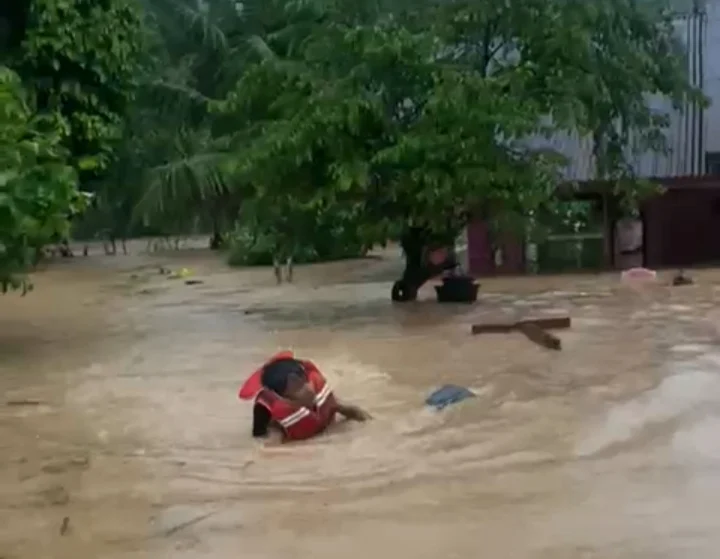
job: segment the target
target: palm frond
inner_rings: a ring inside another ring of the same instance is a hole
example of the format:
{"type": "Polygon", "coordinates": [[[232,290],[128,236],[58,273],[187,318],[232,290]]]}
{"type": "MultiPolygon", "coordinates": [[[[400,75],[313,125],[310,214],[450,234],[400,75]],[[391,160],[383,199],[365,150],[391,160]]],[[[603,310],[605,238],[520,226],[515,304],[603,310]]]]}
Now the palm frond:
{"type": "Polygon", "coordinates": [[[222,167],[228,156],[228,152],[220,151],[181,156],[174,160],[150,170],[147,177],[147,188],[140,199],[135,210],[136,217],[163,214],[170,208],[190,213],[196,209],[195,205],[226,192],[226,182],[222,167]]]}
{"type": "Polygon", "coordinates": [[[269,60],[277,60],[277,55],[264,39],[258,35],[253,35],[247,38],[247,43],[261,58],[269,60]]]}
{"type": "Polygon", "coordinates": [[[143,82],[144,85],[164,90],[168,92],[179,94],[188,100],[199,103],[205,104],[213,101],[213,100],[194,88],[182,83],[175,83],[160,79],[151,79],[143,82]]]}

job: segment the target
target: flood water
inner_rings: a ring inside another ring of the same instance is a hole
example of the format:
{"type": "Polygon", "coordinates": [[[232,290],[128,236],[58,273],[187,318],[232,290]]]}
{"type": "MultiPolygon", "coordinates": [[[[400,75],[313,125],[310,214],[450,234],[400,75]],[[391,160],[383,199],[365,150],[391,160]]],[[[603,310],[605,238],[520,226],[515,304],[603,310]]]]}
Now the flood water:
{"type": "Polygon", "coordinates": [[[80,257],[37,274],[34,294],[0,297],[0,555],[3,559],[252,558],[272,559],[465,558],[717,558],[720,541],[720,348],[718,344],[720,271],[696,272],[694,286],[633,289],[620,286],[617,275],[490,280],[482,284],[481,301],[473,307],[438,307],[429,288],[418,304],[393,306],[388,297],[394,263],[386,259],[337,263],[296,270],[296,284],[277,287],[269,270],[230,271],[202,252],[154,256],[80,257]],[[266,447],[250,439],[250,406],[237,400],[238,385],[273,352],[287,347],[317,362],[342,398],[367,408],[376,418],[367,424],[341,424],[313,442],[266,447]],[[516,334],[471,336],[470,325],[481,318],[564,312],[572,315],[573,328],[561,333],[563,351],[551,353],[516,334]],[[470,387],[478,396],[439,413],[423,408],[424,397],[445,382],[470,387]],[[198,286],[159,274],[157,265],[192,268],[198,286]]]}

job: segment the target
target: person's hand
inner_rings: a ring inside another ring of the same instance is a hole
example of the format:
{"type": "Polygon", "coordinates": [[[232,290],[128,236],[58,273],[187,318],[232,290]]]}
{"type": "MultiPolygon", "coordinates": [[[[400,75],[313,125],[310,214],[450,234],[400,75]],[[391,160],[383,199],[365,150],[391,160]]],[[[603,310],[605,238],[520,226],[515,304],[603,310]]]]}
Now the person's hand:
{"type": "Polygon", "coordinates": [[[369,413],[357,406],[351,405],[343,405],[339,411],[344,416],[349,420],[364,422],[373,418],[369,413]]]}

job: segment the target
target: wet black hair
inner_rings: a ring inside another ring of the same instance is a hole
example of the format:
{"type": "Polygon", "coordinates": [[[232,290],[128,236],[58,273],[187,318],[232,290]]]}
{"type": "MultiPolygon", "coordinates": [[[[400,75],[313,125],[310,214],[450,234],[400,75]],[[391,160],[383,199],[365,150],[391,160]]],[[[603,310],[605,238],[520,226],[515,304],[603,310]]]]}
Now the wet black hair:
{"type": "Polygon", "coordinates": [[[281,395],[286,392],[289,377],[295,375],[301,378],[306,378],[306,374],[303,365],[299,360],[291,358],[286,358],[274,361],[264,367],[261,377],[261,382],[264,387],[281,395]]]}

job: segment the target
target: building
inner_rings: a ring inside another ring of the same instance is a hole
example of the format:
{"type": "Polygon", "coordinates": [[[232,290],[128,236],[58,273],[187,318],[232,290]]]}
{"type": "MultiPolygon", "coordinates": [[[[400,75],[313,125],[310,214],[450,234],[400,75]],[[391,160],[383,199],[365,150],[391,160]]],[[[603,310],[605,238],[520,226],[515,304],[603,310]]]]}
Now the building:
{"type": "MultiPolygon", "coordinates": [[[[640,264],[651,268],[676,267],[720,263],[720,102],[716,102],[706,109],[690,106],[673,114],[667,133],[670,149],[668,153],[648,153],[633,157],[631,161],[638,175],[655,180],[664,187],[665,193],[650,199],[643,204],[637,221],[611,219],[614,201],[594,179],[594,166],[591,141],[585,138],[558,135],[547,142],[549,146],[566,155],[570,162],[566,172],[567,180],[581,183],[580,189],[571,196],[575,200],[592,204],[599,218],[594,228],[580,233],[551,235],[547,241],[538,245],[508,235],[494,240],[485,223],[476,220],[467,227],[461,243],[465,267],[473,275],[593,269],[624,268],[640,264]]],[[[678,19],[678,32],[686,42],[688,67],[692,84],[701,87],[710,100],[720,100],[720,0],[701,10],[692,10],[678,19]]],[[[657,99],[650,102],[663,109],[663,100],[657,99]]]]}

